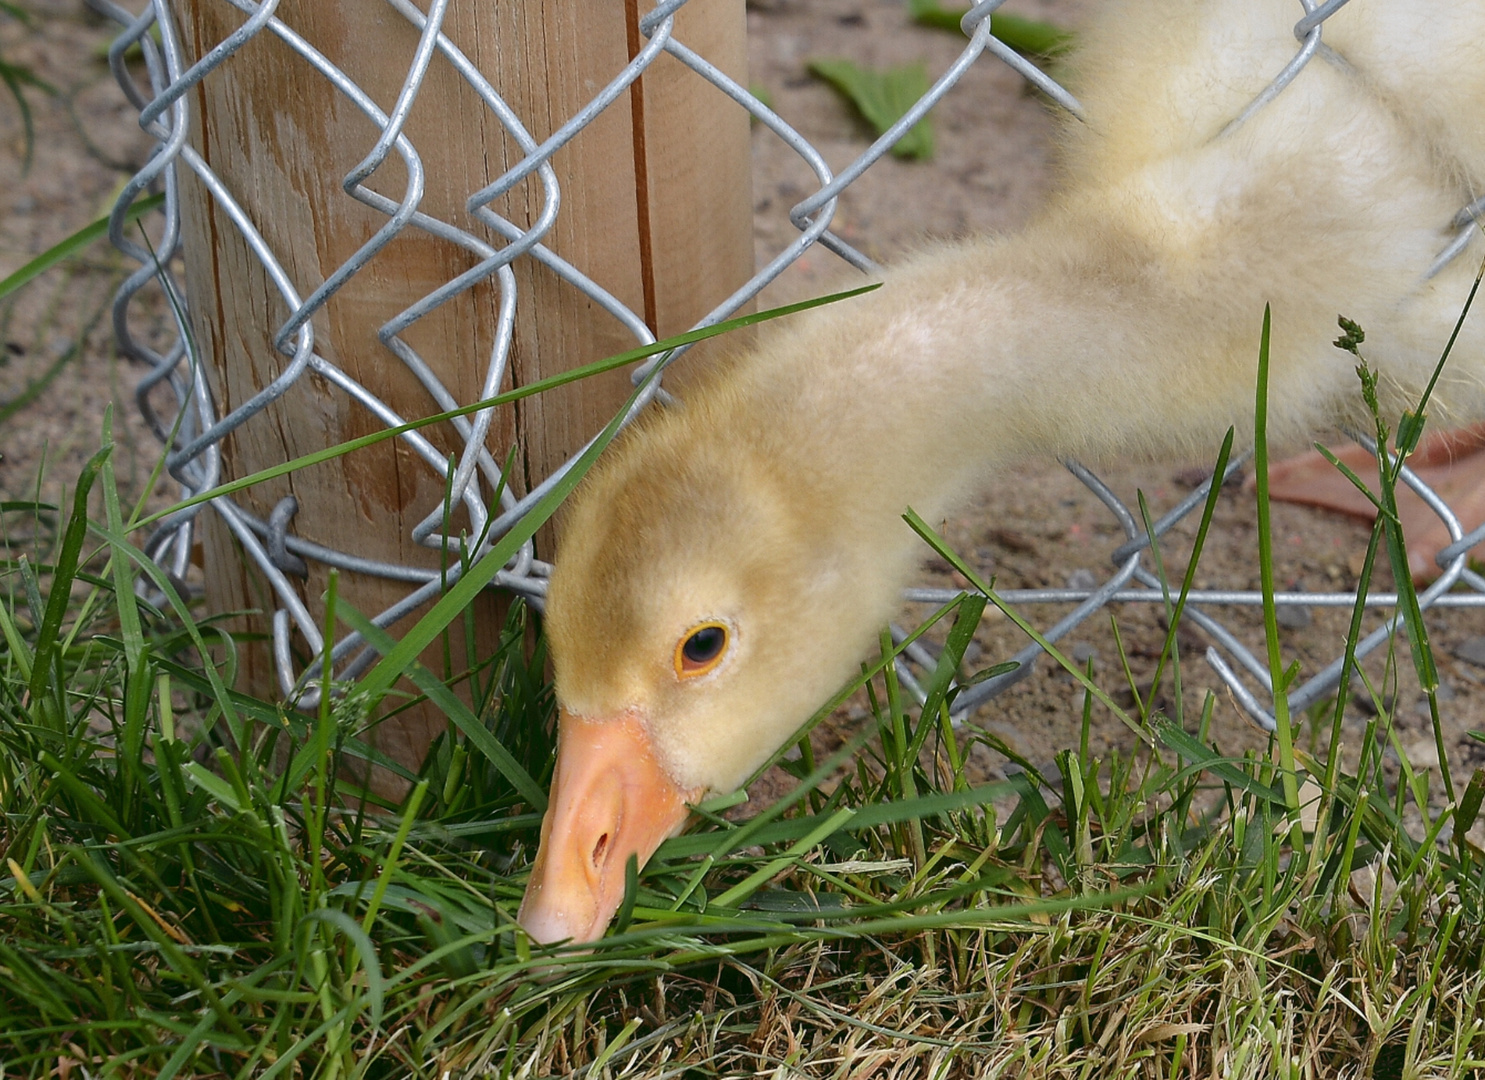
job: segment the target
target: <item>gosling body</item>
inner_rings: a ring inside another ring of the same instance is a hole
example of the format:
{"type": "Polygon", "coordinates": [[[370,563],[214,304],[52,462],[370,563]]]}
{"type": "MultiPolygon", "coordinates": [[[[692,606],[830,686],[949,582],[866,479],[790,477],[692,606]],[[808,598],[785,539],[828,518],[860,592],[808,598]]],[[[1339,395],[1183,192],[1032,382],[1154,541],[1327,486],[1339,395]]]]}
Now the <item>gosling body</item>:
{"type": "MultiPolygon", "coordinates": [[[[1235,127],[1229,126],[1294,55],[1297,5],[1286,0],[1124,0],[1103,5],[1071,64],[1088,122],[1062,125],[1060,190],[1026,231],[930,247],[884,273],[880,291],[793,318],[689,392],[682,408],[658,411],[635,424],[583,485],[566,517],[546,614],[563,720],[555,792],[521,919],[538,940],[599,937],[618,903],[627,855],[643,859],[686,819],[685,803],[738,786],[853,672],[894,610],[922,549],[900,517],[908,506],[935,521],[1024,457],[1071,456],[1086,460],[1209,453],[1230,426],[1250,439],[1259,334],[1266,304],[1273,310],[1270,431],[1285,441],[1361,419],[1354,358],[1332,346],[1340,313],[1364,325],[1387,409],[1397,411],[1421,394],[1462,305],[1484,244],[1426,276],[1452,234],[1450,220],[1485,188],[1485,1],[1353,0],[1324,24],[1325,48],[1280,95],[1235,127]],[[725,648],[699,672],[683,655],[690,634],[711,623],[726,628],[725,648]],[[628,782],[623,759],[647,762],[649,780],[628,782]]],[[[1485,333],[1470,324],[1433,398],[1431,422],[1447,425],[1485,417],[1485,333]]]]}

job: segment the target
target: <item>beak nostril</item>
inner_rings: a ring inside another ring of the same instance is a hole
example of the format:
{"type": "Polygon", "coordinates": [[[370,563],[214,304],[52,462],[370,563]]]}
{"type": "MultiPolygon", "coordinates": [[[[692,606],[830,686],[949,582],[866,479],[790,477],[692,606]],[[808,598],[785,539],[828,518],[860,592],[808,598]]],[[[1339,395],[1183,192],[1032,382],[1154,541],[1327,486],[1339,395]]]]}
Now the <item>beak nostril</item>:
{"type": "Polygon", "coordinates": [[[598,839],[593,849],[591,857],[592,864],[596,867],[600,866],[603,860],[609,841],[609,833],[603,833],[598,839]]]}

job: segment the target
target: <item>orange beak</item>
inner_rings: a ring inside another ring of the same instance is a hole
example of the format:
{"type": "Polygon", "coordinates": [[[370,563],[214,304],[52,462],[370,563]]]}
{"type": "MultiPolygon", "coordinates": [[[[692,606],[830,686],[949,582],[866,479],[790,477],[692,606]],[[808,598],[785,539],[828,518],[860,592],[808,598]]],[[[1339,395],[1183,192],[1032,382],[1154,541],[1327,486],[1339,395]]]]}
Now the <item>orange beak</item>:
{"type": "Polygon", "coordinates": [[[633,854],[642,867],[663,840],[679,831],[689,816],[688,802],[694,802],[702,792],[681,790],[659,765],[647,732],[634,714],[593,720],[577,717],[563,709],[559,719],[557,762],[537,855],[517,919],[535,941],[549,944],[566,938],[580,943],[599,939],[624,899],[626,861],[633,854]]]}

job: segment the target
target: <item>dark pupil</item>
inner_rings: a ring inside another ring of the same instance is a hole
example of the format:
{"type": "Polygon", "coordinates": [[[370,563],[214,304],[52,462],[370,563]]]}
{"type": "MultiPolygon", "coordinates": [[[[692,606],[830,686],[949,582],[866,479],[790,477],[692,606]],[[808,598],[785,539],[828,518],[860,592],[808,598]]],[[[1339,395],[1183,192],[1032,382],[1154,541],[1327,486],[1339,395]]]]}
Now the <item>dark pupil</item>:
{"type": "Polygon", "coordinates": [[[683,647],[683,656],[692,663],[703,664],[715,659],[721,651],[725,640],[725,631],[720,627],[711,626],[697,630],[688,638],[683,647]]]}

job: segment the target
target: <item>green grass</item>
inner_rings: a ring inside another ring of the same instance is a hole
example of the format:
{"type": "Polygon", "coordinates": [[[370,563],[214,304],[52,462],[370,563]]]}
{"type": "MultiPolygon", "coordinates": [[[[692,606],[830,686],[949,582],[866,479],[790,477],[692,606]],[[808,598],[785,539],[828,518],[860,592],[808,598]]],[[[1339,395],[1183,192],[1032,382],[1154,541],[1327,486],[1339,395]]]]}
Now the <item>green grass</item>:
{"type": "MultiPolygon", "coordinates": [[[[0,516],[0,1054],[4,1076],[307,1077],[845,1075],[916,1076],[1457,1076],[1485,1067],[1482,956],[1485,854],[1465,838],[1485,795],[1485,773],[1455,780],[1383,761],[1391,715],[1371,717],[1354,765],[1339,753],[1348,685],[1326,709],[1293,719],[1279,698],[1280,728],[1267,755],[1222,756],[1211,732],[1217,700],[1184,692],[1177,629],[1220,492],[1209,497],[1185,574],[1165,583],[1168,630],[1151,687],[1117,664],[1134,704],[1121,710],[1107,685],[1051,650],[1084,691],[1082,738],[1043,773],[1030,761],[1006,783],[977,783],[969,763],[985,733],[949,724],[956,674],[985,606],[1005,604],[920,518],[909,521],[974,586],[914,631],[944,643],[919,708],[897,681],[892,641],[819,716],[861,690],[872,718],[858,735],[819,760],[805,730],[776,763],[796,781],[791,794],[750,815],[719,798],[635,876],[611,935],[592,949],[536,948],[514,923],[551,770],[552,697],[523,606],[514,605],[496,647],[460,670],[434,674],[416,663],[504,558],[498,547],[398,642],[381,637],[382,663],[305,714],[230,691],[241,642],[183,598],[134,546],[144,511],[121,506],[107,424],[102,447],[78,477],[69,506],[8,502],[0,516]],[[411,684],[451,719],[401,803],[372,810],[350,777],[375,758],[366,736],[380,718],[409,703],[411,684]],[[1132,750],[1093,757],[1088,735],[1098,708],[1129,724],[1132,750]],[[1170,711],[1153,706],[1168,678],[1170,711]]],[[[1432,653],[1404,572],[1406,652],[1427,689],[1432,653]]],[[[1402,536],[1384,512],[1367,551],[1363,588],[1379,555],[1405,568],[1402,536]]],[[[331,582],[326,627],[370,629],[331,582]]],[[[1275,685],[1294,678],[1265,607],[1275,685]]],[[[1265,593],[1272,595],[1272,554],[1265,535],[1260,558],[1265,593]]],[[[1264,335],[1258,403],[1260,449],[1268,346],[1264,335]]],[[[1389,507],[1396,469],[1381,463],[1382,506],[1389,507]]],[[[1403,445],[1415,444],[1421,421],[1403,418],[1403,445]]],[[[530,530],[555,507],[560,491],[527,522],[530,530]]]]}
{"type": "MultiPolygon", "coordinates": [[[[31,106],[26,92],[33,89],[53,96],[57,93],[56,88],[37,76],[32,68],[27,65],[10,62],[0,56],[0,76],[21,119],[24,139],[22,156],[23,172],[28,172],[34,158],[35,140],[35,126],[31,106]]],[[[0,0],[0,14],[20,22],[29,27],[33,25],[32,16],[25,8],[9,0],[0,0]]]]}

